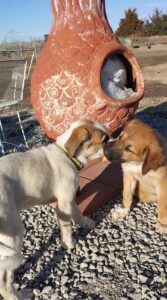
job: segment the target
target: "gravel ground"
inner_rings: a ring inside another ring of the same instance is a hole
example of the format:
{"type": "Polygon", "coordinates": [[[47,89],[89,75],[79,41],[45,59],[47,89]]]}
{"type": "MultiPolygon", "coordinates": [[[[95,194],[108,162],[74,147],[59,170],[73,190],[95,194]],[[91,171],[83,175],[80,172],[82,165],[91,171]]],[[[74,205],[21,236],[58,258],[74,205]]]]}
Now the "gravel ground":
{"type": "MultiPolygon", "coordinates": [[[[112,218],[112,213],[116,206],[120,204],[122,195],[118,195],[105,206],[94,213],[93,218],[96,222],[96,228],[90,231],[76,227],[74,227],[73,233],[77,241],[76,248],[68,252],[60,247],[59,236],[59,232],[56,215],[53,208],[48,206],[38,207],[37,206],[30,210],[23,211],[21,215],[25,226],[25,233],[23,249],[24,262],[15,273],[15,285],[19,288],[29,288],[33,289],[34,299],[62,300],[66,299],[71,300],[81,300],[85,299],[90,300],[121,300],[128,299],[137,300],[158,299],[162,300],[167,299],[167,257],[166,252],[167,240],[167,236],[163,236],[155,231],[156,219],[156,205],[152,204],[136,204],[131,212],[125,220],[119,223],[113,223],[112,218]]],[[[156,128],[167,137],[167,106],[166,99],[149,99],[142,100],[136,116],[147,123],[156,128]]],[[[33,115],[29,112],[24,114],[23,118],[28,116],[24,124],[30,147],[46,143],[48,142],[33,115]]],[[[14,121],[15,117],[4,117],[3,121],[8,129],[6,133],[9,139],[20,142],[20,136],[19,129],[11,130],[11,120],[14,121]]]]}

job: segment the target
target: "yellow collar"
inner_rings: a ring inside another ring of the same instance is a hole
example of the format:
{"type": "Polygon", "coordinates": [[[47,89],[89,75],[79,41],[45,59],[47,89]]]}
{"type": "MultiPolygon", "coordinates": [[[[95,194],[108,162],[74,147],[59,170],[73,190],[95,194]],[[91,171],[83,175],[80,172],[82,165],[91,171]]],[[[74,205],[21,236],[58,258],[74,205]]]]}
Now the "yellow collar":
{"type": "Polygon", "coordinates": [[[70,160],[71,160],[78,170],[81,170],[84,166],[84,164],[79,160],[75,157],[71,157],[69,154],[68,150],[63,146],[62,146],[56,144],[57,147],[64,151],[64,152],[70,160]]]}

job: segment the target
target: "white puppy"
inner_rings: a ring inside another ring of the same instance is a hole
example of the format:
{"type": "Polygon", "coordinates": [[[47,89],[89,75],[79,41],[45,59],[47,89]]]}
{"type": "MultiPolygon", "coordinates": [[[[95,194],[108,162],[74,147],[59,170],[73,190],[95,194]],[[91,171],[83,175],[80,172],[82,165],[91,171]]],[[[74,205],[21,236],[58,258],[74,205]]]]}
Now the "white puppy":
{"type": "Polygon", "coordinates": [[[57,215],[61,233],[61,241],[63,246],[67,248],[73,248],[75,244],[72,235],[71,222],[72,220],[82,226],[90,228],[94,225],[93,221],[83,216],[75,203],[74,199],[79,186],[79,173],[77,167],[80,168],[88,161],[103,156],[103,144],[108,136],[104,127],[98,123],[86,120],[83,120],[72,123],[69,129],[57,139],[56,143],[41,147],[22,153],[11,154],[0,159],[0,294],[7,300],[30,299],[30,296],[24,296],[15,289],[13,283],[13,272],[22,262],[21,250],[23,239],[24,228],[20,216],[20,210],[29,208],[35,205],[47,204],[57,199],[57,215]]]}

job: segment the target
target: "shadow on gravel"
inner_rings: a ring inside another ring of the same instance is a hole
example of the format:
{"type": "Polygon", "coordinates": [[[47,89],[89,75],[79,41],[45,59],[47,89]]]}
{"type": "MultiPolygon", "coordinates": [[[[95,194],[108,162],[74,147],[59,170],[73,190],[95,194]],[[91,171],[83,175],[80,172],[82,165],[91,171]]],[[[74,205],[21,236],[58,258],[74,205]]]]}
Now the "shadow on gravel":
{"type": "MultiPolygon", "coordinates": [[[[18,119],[16,114],[14,114],[9,116],[5,115],[0,117],[3,128],[4,135],[5,137],[5,142],[4,139],[3,134],[1,130],[0,131],[0,139],[2,142],[4,147],[5,153],[6,154],[8,154],[12,152],[23,152],[27,150],[23,137],[20,126],[18,122],[18,119]]],[[[35,118],[34,113],[26,110],[21,112],[20,113],[22,124],[29,147],[31,150],[31,148],[40,144],[46,144],[49,142],[48,140],[42,131],[38,122],[35,118]]],[[[0,147],[0,156],[2,156],[1,149],[0,147]]]]}
{"type": "MultiPolygon", "coordinates": [[[[64,257],[67,252],[67,251],[60,246],[61,247],[52,254],[52,258],[51,259],[49,255],[49,261],[44,265],[42,269],[36,276],[36,277],[30,280],[26,280],[27,284],[26,288],[30,288],[31,289],[35,288],[39,288],[42,290],[44,287],[49,285],[46,281],[47,279],[54,270],[54,268],[58,266],[58,265],[64,257]]],[[[49,250],[50,246],[54,244],[57,238],[57,236],[60,236],[59,228],[55,228],[47,242],[45,244],[41,244],[40,249],[38,250],[23,263],[25,264],[22,265],[17,269],[15,279],[16,277],[16,283],[21,282],[21,278],[31,269],[32,269],[36,266],[38,262],[49,250]]],[[[55,283],[53,282],[51,283],[52,287],[54,287],[55,283]]]]}
{"type": "Polygon", "coordinates": [[[167,138],[167,129],[166,131],[167,125],[167,102],[154,106],[149,107],[140,111],[136,113],[135,117],[146,123],[150,126],[158,130],[161,134],[167,138]]]}
{"type": "MultiPolygon", "coordinates": [[[[38,289],[41,293],[45,287],[51,287],[54,291],[57,287],[57,277],[63,277],[64,275],[57,275],[57,270],[61,270],[62,266],[61,263],[64,259],[65,255],[70,262],[71,253],[72,255],[73,250],[69,251],[66,250],[60,246],[59,250],[54,251],[51,258],[49,254],[49,261],[44,260],[45,262],[42,269],[40,266],[41,271],[32,279],[26,278],[26,281],[24,277],[25,288],[33,290],[34,289],[38,289]]],[[[57,236],[61,236],[58,228],[53,230],[53,232],[49,239],[47,243],[41,246],[39,250],[35,252],[32,256],[28,258],[22,266],[16,271],[15,282],[18,283],[22,282],[22,279],[25,273],[29,273],[30,270],[35,267],[42,256],[48,251],[50,246],[54,244],[57,236]]],[[[68,282],[62,283],[62,286],[69,285],[70,288],[70,279],[74,277],[74,272],[69,264],[65,269],[65,277],[68,276],[68,282]]],[[[80,288],[75,286],[75,292],[82,297],[81,299],[86,299],[87,295],[84,291],[84,285],[80,288]]],[[[89,295],[89,299],[96,300],[103,300],[100,296],[93,292],[89,295]]],[[[84,239],[88,232],[88,231],[84,233],[84,239]]],[[[72,299],[78,300],[78,296],[77,296],[72,299]]],[[[58,298],[54,298],[54,294],[53,293],[53,300],[58,298]]],[[[76,255],[75,250],[74,251],[74,255],[76,255]]],[[[36,299],[34,294],[34,299],[36,299]]],[[[82,257],[81,260],[82,263],[82,257]]]]}

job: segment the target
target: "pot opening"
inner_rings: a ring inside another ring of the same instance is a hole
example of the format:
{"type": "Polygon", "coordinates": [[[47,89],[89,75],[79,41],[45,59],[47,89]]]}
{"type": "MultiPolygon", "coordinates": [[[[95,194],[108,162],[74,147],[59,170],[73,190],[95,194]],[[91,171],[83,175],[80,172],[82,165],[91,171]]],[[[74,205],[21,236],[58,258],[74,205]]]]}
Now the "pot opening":
{"type": "Polygon", "coordinates": [[[101,74],[101,85],[104,92],[110,97],[116,99],[123,99],[131,97],[136,95],[137,94],[136,89],[136,81],[133,77],[133,71],[132,66],[128,60],[122,55],[122,54],[118,53],[117,54],[109,55],[105,60],[102,67],[101,74]]]}

